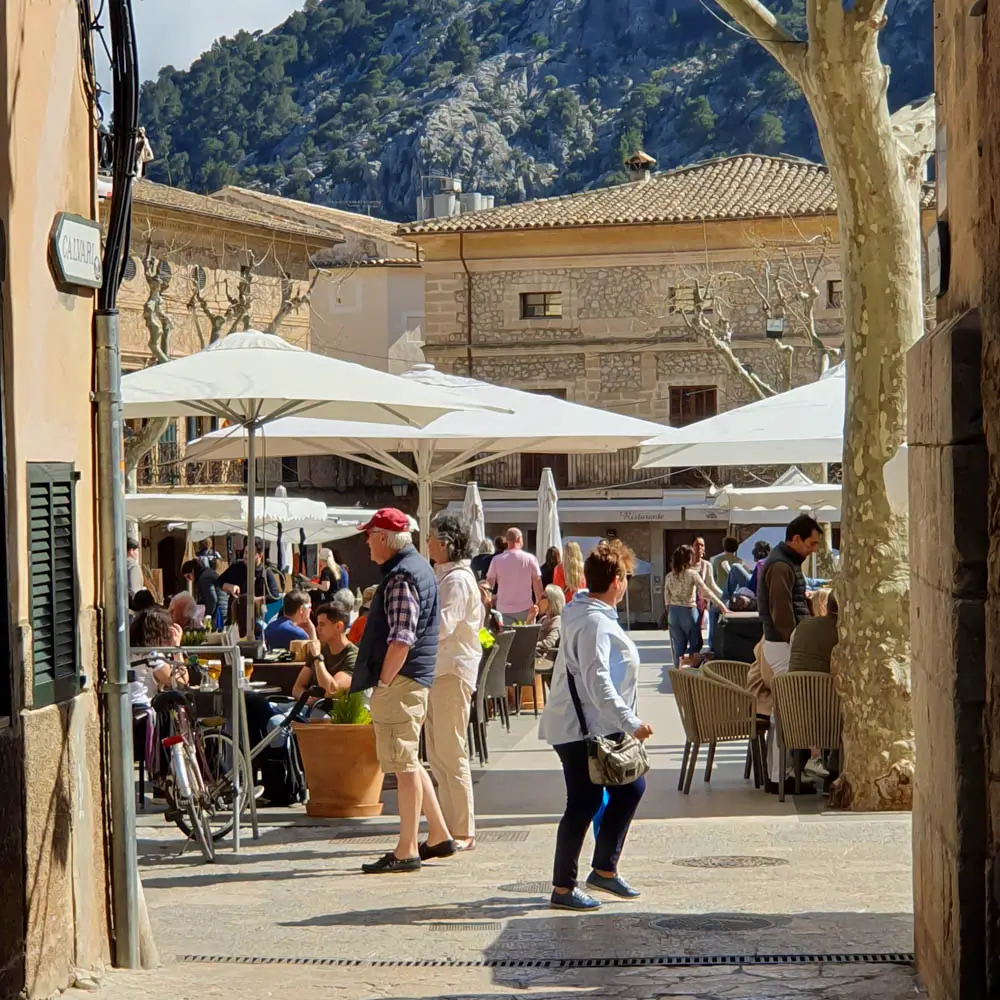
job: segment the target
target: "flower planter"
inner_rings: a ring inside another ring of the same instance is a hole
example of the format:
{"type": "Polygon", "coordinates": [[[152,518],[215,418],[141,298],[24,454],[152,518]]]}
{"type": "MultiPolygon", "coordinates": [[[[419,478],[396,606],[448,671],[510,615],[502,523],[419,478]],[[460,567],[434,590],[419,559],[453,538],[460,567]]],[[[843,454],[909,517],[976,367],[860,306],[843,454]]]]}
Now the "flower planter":
{"type": "Polygon", "coordinates": [[[324,719],[293,725],[304,769],[309,794],[306,809],[308,815],[319,817],[365,817],[381,815],[383,806],[380,799],[384,777],[377,760],[373,725],[336,725],[324,719]]]}

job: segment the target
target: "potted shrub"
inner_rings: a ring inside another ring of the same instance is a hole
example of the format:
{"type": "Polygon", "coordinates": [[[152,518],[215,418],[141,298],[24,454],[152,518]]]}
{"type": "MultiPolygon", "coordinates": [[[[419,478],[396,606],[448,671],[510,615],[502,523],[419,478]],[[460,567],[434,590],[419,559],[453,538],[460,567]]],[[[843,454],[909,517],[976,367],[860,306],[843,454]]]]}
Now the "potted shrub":
{"type": "Polygon", "coordinates": [[[365,817],[381,815],[383,807],[380,799],[384,777],[377,760],[375,737],[370,714],[361,693],[344,693],[333,699],[328,717],[293,725],[309,791],[306,809],[308,815],[320,817],[365,817]]]}

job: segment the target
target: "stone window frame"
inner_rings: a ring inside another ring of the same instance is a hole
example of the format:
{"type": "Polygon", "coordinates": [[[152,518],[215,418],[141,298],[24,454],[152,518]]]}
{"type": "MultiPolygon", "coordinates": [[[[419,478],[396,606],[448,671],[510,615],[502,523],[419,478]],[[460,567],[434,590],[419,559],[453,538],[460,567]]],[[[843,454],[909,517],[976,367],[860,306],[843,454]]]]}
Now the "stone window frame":
{"type": "Polygon", "coordinates": [[[674,392],[699,390],[703,392],[711,389],[715,395],[715,412],[696,419],[703,419],[724,412],[720,409],[721,397],[724,393],[724,388],[715,380],[707,379],[699,380],[695,378],[672,382],[667,385],[666,398],[668,424],[672,427],[684,427],[696,421],[693,420],[678,424],[672,423],[672,400],[674,392]]]}
{"type": "MultiPolygon", "coordinates": [[[[684,321],[684,310],[689,308],[693,314],[699,302],[697,281],[690,280],[668,285],[666,290],[667,320],[675,323],[684,321]],[[684,292],[684,301],[679,309],[677,305],[678,292],[684,292]],[[690,292],[690,303],[685,302],[688,298],[687,292],[690,292]]],[[[709,297],[703,310],[708,313],[715,312],[709,297]]]]}
{"type": "Polygon", "coordinates": [[[563,290],[549,290],[545,291],[531,290],[529,291],[518,291],[518,316],[521,321],[533,322],[540,320],[557,320],[561,322],[564,318],[563,305],[563,290]],[[526,307],[540,305],[544,311],[551,307],[557,309],[557,312],[545,312],[541,315],[526,313],[526,307]],[[530,297],[541,298],[542,302],[532,304],[527,301],[530,297]],[[549,302],[550,298],[554,301],[549,302]]]}

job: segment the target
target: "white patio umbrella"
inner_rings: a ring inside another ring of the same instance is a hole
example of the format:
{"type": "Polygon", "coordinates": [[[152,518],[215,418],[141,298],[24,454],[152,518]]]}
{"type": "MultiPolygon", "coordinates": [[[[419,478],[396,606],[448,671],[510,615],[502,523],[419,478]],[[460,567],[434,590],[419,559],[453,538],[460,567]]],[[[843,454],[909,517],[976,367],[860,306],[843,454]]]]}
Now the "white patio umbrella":
{"type": "Polygon", "coordinates": [[[476,481],[470,481],[467,486],[462,509],[462,517],[469,529],[469,540],[472,554],[478,554],[480,548],[485,539],[485,527],[484,510],[477,483],[476,481]]]}
{"type": "Polygon", "coordinates": [[[558,512],[558,496],[552,470],[548,467],[543,468],[537,495],[538,508],[537,513],[536,556],[540,561],[544,559],[549,548],[554,546],[562,550],[562,542],[558,512]]]}
{"type": "Polygon", "coordinates": [[[739,407],[661,435],[642,444],[636,468],[759,465],[802,463],[833,463],[842,461],[846,387],[845,365],[841,364],[830,370],[819,380],[763,400],[739,407]]]}
{"type": "MultiPolygon", "coordinates": [[[[448,387],[430,387],[356,364],[302,350],[276,335],[252,331],[228,336],[200,352],[129,374],[121,378],[125,418],[217,416],[245,429],[248,475],[247,535],[252,537],[255,518],[256,482],[256,434],[263,425],[284,416],[303,413],[417,428],[459,408],[496,409],[495,405],[464,397],[461,403],[448,387]]],[[[253,637],[253,600],[247,600],[247,636],[253,637]]],[[[252,586],[251,568],[248,560],[248,586],[252,586]]]]}
{"type": "MultiPolygon", "coordinates": [[[[547,396],[494,385],[466,377],[444,374],[425,364],[416,366],[397,377],[414,386],[455,394],[508,412],[449,413],[418,429],[403,431],[386,423],[366,423],[345,419],[327,420],[302,417],[282,419],[267,427],[267,453],[275,457],[340,455],[418,484],[418,517],[423,547],[430,521],[432,484],[458,475],[497,458],[516,453],[579,453],[612,452],[639,444],[658,433],[670,437],[677,432],[658,424],[547,396]],[[401,451],[413,454],[415,469],[398,458],[401,451]]],[[[187,455],[192,460],[243,458],[248,447],[244,430],[237,428],[216,431],[189,445],[187,455]]]]}

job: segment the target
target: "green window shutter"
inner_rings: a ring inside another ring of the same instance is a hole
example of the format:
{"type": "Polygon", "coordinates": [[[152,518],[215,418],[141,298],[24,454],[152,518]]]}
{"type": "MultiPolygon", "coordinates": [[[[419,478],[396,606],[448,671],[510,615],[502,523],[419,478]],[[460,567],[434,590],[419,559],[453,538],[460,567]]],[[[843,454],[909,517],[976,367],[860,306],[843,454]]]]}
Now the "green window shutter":
{"type": "Polygon", "coordinates": [[[33,706],[37,708],[69,700],[79,692],[78,605],[76,583],[75,522],[75,472],[72,463],[28,463],[29,565],[30,612],[32,631],[33,686],[33,706]]]}

